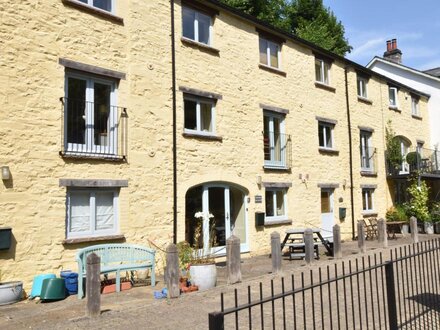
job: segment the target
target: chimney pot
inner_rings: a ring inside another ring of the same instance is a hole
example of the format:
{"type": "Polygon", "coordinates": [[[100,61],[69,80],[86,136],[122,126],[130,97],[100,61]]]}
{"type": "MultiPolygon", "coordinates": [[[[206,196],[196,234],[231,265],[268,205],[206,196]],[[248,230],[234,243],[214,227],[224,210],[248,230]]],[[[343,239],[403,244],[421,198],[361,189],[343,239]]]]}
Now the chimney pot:
{"type": "Polygon", "coordinates": [[[392,39],[392,50],[398,49],[397,48],[397,40],[396,39],[392,39]]]}

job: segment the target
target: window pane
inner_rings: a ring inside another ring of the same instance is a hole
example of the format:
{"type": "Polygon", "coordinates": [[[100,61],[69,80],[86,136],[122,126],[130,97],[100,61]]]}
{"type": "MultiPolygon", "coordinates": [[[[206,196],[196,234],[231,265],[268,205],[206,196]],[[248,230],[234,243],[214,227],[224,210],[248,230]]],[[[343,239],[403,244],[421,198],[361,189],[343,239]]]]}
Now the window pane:
{"type": "Polygon", "coordinates": [[[319,146],[321,147],[325,147],[324,136],[324,126],[320,125],[319,126],[318,130],[319,132],[319,146]]]}
{"type": "Polygon", "coordinates": [[[263,135],[264,143],[264,159],[266,160],[270,160],[270,133],[269,131],[270,117],[266,116],[264,116],[264,137],[263,135]]]}
{"type": "Polygon", "coordinates": [[[329,82],[329,64],[325,62],[323,62],[323,68],[324,66],[323,73],[323,82],[326,84],[330,83],[329,82]]]}
{"type": "Polygon", "coordinates": [[[184,127],[187,129],[197,130],[197,124],[196,109],[197,105],[195,101],[188,100],[184,100],[184,127]]]}
{"type": "Polygon", "coordinates": [[[389,88],[389,95],[390,105],[396,105],[396,96],[395,89],[391,88],[389,88]]]}
{"type": "Polygon", "coordinates": [[[274,216],[274,209],[273,196],[274,192],[272,191],[266,191],[265,197],[266,207],[266,217],[274,216]]]}
{"type": "Polygon", "coordinates": [[[279,47],[278,45],[271,42],[269,43],[270,57],[270,66],[277,68],[279,67],[278,60],[278,53],[279,47]]]}
{"type": "Polygon", "coordinates": [[[87,84],[85,80],[74,78],[68,78],[67,97],[68,95],[67,106],[67,142],[70,143],[85,144],[85,126],[86,92],[86,88],[87,84]]]}
{"type": "Polygon", "coordinates": [[[260,63],[268,65],[267,58],[267,54],[268,44],[267,40],[260,38],[259,41],[260,59],[260,63]]]}
{"type": "Polygon", "coordinates": [[[211,19],[209,16],[198,13],[198,23],[199,39],[198,41],[205,44],[209,44],[210,42],[210,31],[211,19]]]}
{"type": "Polygon", "coordinates": [[[95,145],[101,145],[105,146],[108,142],[108,137],[109,129],[108,124],[110,112],[110,101],[111,87],[112,86],[98,83],[94,83],[94,87],[94,141],[95,145]]]}
{"type": "Polygon", "coordinates": [[[110,0],[93,0],[93,6],[110,12],[112,11],[111,4],[112,1],[110,0]]]}
{"type": "Polygon", "coordinates": [[[203,131],[212,132],[212,105],[207,103],[200,103],[200,107],[201,125],[201,130],[203,131]]]}
{"type": "Polygon", "coordinates": [[[70,225],[69,232],[90,232],[90,197],[89,193],[85,192],[70,192],[70,225]]]}
{"type": "Polygon", "coordinates": [[[280,216],[285,215],[284,202],[284,191],[283,191],[279,190],[281,191],[276,191],[276,199],[277,207],[276,212],[277,210],[277,216],[280,216]]]}
{"type": "Polygon", "coordinates": [[[321,66],[321,61],[319,60],[315,60],[315,77],[316,81],[320,82],[324,82],[323,81],[321,66]]]}
{"type": "Polygon", "coordinates": [[[332,130],[330,126],[326,126],[324,127],[325,131],[325,138],[326,138],[325,142],[325,146],[329,148],[333,147],[332,146],[332,142],[331,133],[332,130]]]}
{"type": "Polygon", "coordinates": [[[280,125],[280,119],[274,116],[273,120],[273,124],[274,130],[273,134],[274,142],[273,147],[274,145],[274,161],[281,161],[281,140],[282,138],[280,132],[281,134],[280,125]]]}
{"type": "Polygon", "coordinates": [[[330,195],[330,193],[326,191],[321,191],[321,213],[331,213],[330,195]]]}
{"type": "Polygon", "coordinates": [[[96,216],[95,229],[100,230],[113,229],[115,224],[114,221],[114,209],[113,204],[114,192],[97,192],[95,198],[96,212],[96,216]]]}
{"type": "Polygon", "coordinates": [[[195,38],[194,24],[195,20],[195,11],[187,8],[183,8],[183,36],[190,39],[194,40],[195,38]]]}

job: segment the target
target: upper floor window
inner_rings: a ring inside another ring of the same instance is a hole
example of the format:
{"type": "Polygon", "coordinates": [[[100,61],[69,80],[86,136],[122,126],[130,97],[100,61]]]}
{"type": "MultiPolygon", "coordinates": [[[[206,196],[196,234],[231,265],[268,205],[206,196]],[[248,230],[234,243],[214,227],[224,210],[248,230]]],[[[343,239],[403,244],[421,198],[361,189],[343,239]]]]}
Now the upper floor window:
{"type": "Polygon", "coordinates": [[[374,210],[374,202],[373,197],[374,199],[374,189],[370,188],[364,188],[363,187],[362,192],[363,212],[373,212],[374,210]]]}
{"type": "Polygon", "coordinates": [[[360,134],[360,143],[361,165],[361,171],[363,171],[372,172],[374,169],[374,165],[373,158],[375,151],[373,147],[372,146],[372,132],[368,131],[361,131],[360,134]]]}
{"type": "Polygon", "coordinates": [[[212,41],[212,18],[208,15],[188,7],[183,7],[183,37],[208,45],[211,45],[212,41]]]}
{"type": "Polygon", "coordinates": [[[290,142],[290,138],[285,134],[284,117],[283,115],[269,112],[264,112],[264,129],[263,133],[264,143],[264,151],[265,167],[288,168],[287,155],[288,143],[290,142]]]}
{"type": "Polygon", "coordinates": [[[78,1],[86,4],[93,7],[106,11],[111,12],[111,13],[114,12],[114,1],[116,0],[76,0],[78,1]]]}
{"type": "Polygon", "coordinates": [[[319,145],[320,148],[330,149],[334,149],[333,136],[334,124],[319,121],[318,125],[319,145]]]}
{"type": "Polygon", "coordinates": [[[202,98],[200,97],[185,95],[184,100],[184,128],[186,132],[190,133],[194,133],[202,135],[215,135],[215,102],[211,100],[202,98]]]}
{"type": "Polygon", "coordinates": [[[389,106],[392,107],[397,108],[398,106],[398,89],[395,87],[389,87],[389,106]]]}
{"type": "Polygon", "coordinates": [[[358,75],[357,78],[357,94],[358,96],[366,99],[368,96],[367,91],[367,87],[368,79],[364,77],[358,75]]]}
{"type": "Polygon", "coordinates": [[[260,36],[259,41],[260,63],[267,66],[279,69],[280,67],[280,56],[281,44],[271,41],[260,36]]]}
{"type": "Polygon", "coordinates": [[[266,212],[265,218],[267,222],[279,220],[287,220],[287,189],[266,188],[265,194],[266,212]]]}
{"type": "Polygon", "coordinates": [[[315,58],[315,76],[316,82],[322,83],[328,85],[329,85],[329,79],[330,63],[324,60],[325,59],[315,58]]]}
{"type": "Polygon", "coordinates": [[[412,115],[415,116],[420,117],[419,104],[419,99],[416,97],[412,96],[411,99],[411,103],[412,115]]]}

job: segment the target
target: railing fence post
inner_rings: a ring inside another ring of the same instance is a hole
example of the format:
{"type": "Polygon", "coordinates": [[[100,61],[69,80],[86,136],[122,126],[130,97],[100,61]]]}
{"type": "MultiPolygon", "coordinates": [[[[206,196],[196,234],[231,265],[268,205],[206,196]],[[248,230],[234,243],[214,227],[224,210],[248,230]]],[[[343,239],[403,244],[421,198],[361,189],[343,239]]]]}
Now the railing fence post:
{"type": "Polygon", "coordinates": [[[365,236],[365,228],[363,223],[362,222],[358,222],[357,226],[358,232],[358,247],[360,252],[362,253],[366,253],[366,248],[365,241],[366,237],[365,236]]]}
{"type": "Polygon", "coordinates": [[[214,313],[209,313],[209,330],[224,330],[224,317],[223,313],[219,312],[212,312],[214,313]]]}
{"type": "Polygon", "coordinates": [[[241,267],[240,242],[240,240],[237,236],[233,235],[227,239],[226,244],[226,258],[227,272],[228,284],[233,284],[241,282],[242,278],[241,267]]]}
{"type": "Polygon", "coordinates": [[[308,228],[309,229],[306,229],[304,233],[305,253],[305,260],[308,265],[312,263],[314,259],[314,244],[313,233],[312,229],[308,228]]]}
{"type": "Polygon", "coordinates": [[[100,262],[101,258],[95,253],[91,253],[91,254],[87,256],[86,275],[86,285],[87,307],[86,312],[89,317],[98,317],[101,313],[101,291],[100,268],[101,270],[100,262]]]}
{"type": "Polygon", "coordinates": [[[382,244],[382,247],[387,248],[388,246],[387,227],[387,225],[384,219],[382,218],[380,219],[379,219],[377,224],[378,238],[378,242],[382,244]]]}
{"type": "Polygon", "coordinates": [[[394,278],[394,272],[393,263],[394,262],[390,261],[385,264],[386,286],[387,294],[388,316],[389,326],[390,330],[397,330],[398,328],[397,312],[396,299],[395,287],[394,278]]]}
{"type": "Polygon", "coordinates": [[[179,262],[178,249],[175,244],[169,244],[166,250],[166,284],[168,291],[168,298],[177,298],[180,296],[179,277],[180,276],[179,271],[179,262]]]}
{"type": "Polygon", "coordinates": [[[418,235],[418,231],[417,220],[414,216],[410,218],[410,223],[411,235],[412,241],[413,243],[417,243],[419,242],[418,235]]]}
{"type": "Polygon", "coordinates": [[[342,258],[341,241],[341,239],[340,226],[337,224],[333,226],[333,257],[337,259],[338,259],[342,258]]]}
{"type": "Polygon", "coordinates": [[[271,233],[271,248],[272,268],[272,273],[277,273],[281,271],[281,248],[280,235],[278,232],[275,232],[271,233]]]}

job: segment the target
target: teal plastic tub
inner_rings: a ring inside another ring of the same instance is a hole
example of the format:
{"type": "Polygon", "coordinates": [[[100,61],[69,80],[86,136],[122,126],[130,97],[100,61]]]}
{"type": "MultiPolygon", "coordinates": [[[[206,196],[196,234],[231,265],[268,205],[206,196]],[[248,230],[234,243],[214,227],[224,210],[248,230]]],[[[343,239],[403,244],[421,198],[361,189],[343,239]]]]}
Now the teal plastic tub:
{"type": "Polygon", "coordinates": [[[43,281],[40,298],[43,301],[48,301],[61,300],[66,298],[66,291],[65,280],[61,278],[47,278],[49,279],[44,279],[43,281]]]}
{"type": "Polygon", "coordinates": [[[40,297],[42,288],[43,280],[47,279],[56,278],[56,275],[54,274],[41,274],[35,276],[33,282],[30,298],[32,299],[36,297],[40,297]]]}

